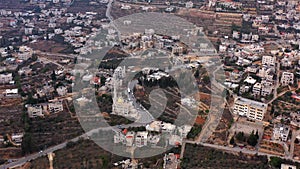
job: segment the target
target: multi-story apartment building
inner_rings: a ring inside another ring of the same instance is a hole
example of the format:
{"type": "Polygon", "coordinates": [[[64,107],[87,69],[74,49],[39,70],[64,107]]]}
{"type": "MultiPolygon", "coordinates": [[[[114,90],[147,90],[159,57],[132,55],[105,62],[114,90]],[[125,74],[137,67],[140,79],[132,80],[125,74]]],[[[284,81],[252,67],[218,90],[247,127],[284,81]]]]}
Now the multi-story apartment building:
{"type": "Polygon", "coordinates": [[[278,141],[278,140],[286,142],[288,140],[288,136],[290,131],[290,127],[279,123],[280,124],[276,124],[274,127],[273,134],[273,139],[278,141]]]}
{"type": "Polygon", "coordinates": [[[123,79],[125,77],[126,71],[125,66],[121,67],[120,66],[116,68],[114,72],[114,78],[117,79],[123,79]]]}
{"type": "Polygon", "coordinates": [[[271,94],[272,94],[273,90],[273,85],[269,85],[269,84],[263,82],[267,82],[264,80],[260,83],[257,83],[254,85],[252,90],[253,94],[253,95],[258,96],[267,96],[271,94]]]}
{"type": "Polygon", "coordinates": [[[137,133],[135,137],[135,141],[137,142],[135,142],[137,147],[140,147],[147,146],[148,136],[148,132],[146,131],[140,131],[142,132],[137,132],[137,133]]]}
{"type": "Polygon", "coordinates": [[[61,86],[56,89],[56,90],[59,96],[65,96],[67,93],[68,92],[67,87],[61,86]]]}
{"type": "Polygon", "coordinates": [[[0,74],[0,84],[3,84],[8,83],[13,80],[13,78],[12,73],[9,73],[5,74],[0,74]]]}
{"type": "Polygon", "coordinates": [[[276,60],[276,58],[271,56],[263,56],[262,59],[262,64],[265,65],[271,66],[275,66],[276,60]]]}
{"type": "Polygon", "coordinates": [[[31,118],[36,118],[34,117],[40,116],[40,117],[44,116],[42,106],[40,105],[31,105],[27,107],[28,112],[28,116],[31,118]]]}
{"type": "Polygon", "coordinates": [[[261,83],[257,83],[253,86],[253,90],[252,91],[254,95],[259,96],[261,94],[262,84],[261,83]]]}
{"type": "Polygon", "coordinates": [[[248,99],[240,97],[239,97],[235,99],[234,108],[234,113],[240,115],[240,116],[244,116],[251,120],[255,120],[262,121],[267,110],[267,104],[266,104],[248,99]]]}
{"type": "Polygon", "coordinates": [[[273,90],[273,86],[271,86],[263,85],[261,91],[261,96],[266,96],[272,94],[273,90]]]}
{"type": "Polygon", "coordinates": [[[63,110],[63,102],[61,101],[52,101],[54,100],[50,101],[49,100],[48,107],[50,113],[55,113],[62,112],[63,110]]]}
{"type": "Polygon", "coordinates": [[[290,72],[283,72],[282,75],[281,80],[281,84],[284,86],[291,84],[295,83],[294,82],[294,74],[290,72]]]}

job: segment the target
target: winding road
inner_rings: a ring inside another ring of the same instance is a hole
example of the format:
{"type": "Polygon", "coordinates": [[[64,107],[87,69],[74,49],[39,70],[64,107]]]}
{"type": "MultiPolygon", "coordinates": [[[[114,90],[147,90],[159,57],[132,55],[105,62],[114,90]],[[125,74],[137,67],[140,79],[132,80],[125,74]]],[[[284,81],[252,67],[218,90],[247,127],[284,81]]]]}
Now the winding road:
{"type": "Polygon", "coordinates": [[[130,90],[129,94],[128,92],[128,97],[132,103],[134,107],[138,112],[139,114],[139,118],[134,122],[136,123],[147,124],[153,121],[154,119],[154,118],[149,111],[148,111],[142,106],[138,103],[137,103],[135,98],[133,94],[133,90],[135,86],[138,82],[137,80],[132,80],[134,81],[129,82],[128,87],[130,90]]]}

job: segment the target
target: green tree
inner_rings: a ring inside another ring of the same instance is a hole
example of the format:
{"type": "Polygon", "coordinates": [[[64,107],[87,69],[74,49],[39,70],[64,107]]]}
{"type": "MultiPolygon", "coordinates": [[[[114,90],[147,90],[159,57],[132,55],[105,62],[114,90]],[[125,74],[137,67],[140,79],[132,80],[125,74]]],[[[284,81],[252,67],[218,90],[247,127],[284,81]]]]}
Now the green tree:
{"type": "Polygon", "coordinates": [[[233,22],[231,27],[233,32],[234,31],[240,31],[241,27],[237,25],[234,23],[233,22]]]}
{"type": "Polygon", "coordinates": [[[195,127],[194,125],[189,133],[188,132],[187,138],[190,139],[194,139],[197,135],[198,137],[198,135],[201,131],[202,130],[202,126],[200,125],[195,125],[195,127]]]}
{"type": "Polygon", "coordinates": [[[239,132],[236,136],[236,139],[239,141],[243,141],[241,142],[245,141],[245,137],[243,132],[239,132]]]}
{"type": "Polygon", "coordinates": [[[32,57],[32,61],[37,61],[38,57],[36,54],[33,54],[32,57]]]}
{"type": "Polygon", "coordinates": [[[255,135],[258,140],[259,138],[259,134],[257,129],[255,135]]]}
{"type": "Polygon", "coordinates": [[[280,168],[281,167],[282,159],[278,157],[270,157],[270,165],[276,168],[280,168]]]}
{"type": "Polygon", "coordinates": [[[56,81],[56,75],[54,69],[51,75],[51,79],[54,81],[56,81]]]}
{"type": "Polygon", "coordinates": [[[66,145],[67,148],[69,149],[75,147],[76,143],[72,141],[69,141],[66,145]]]}
{"type": "Polygon", "coordinates": [[[76,64],[77,64],[77,59],[78,61],[77,57],[75,57],[73,63],[76,64]]]}
{"type": "Polygon", "coordinates": [[[199,78],[199,76],[200,74],[198,69],[197,69],[194,75],[195,78],[199,78]]]}
{"type": "Polygon", "coordinates": [[[235,144],[235,141],[233,136],[230,140],[230,144],[233,145],[235,144]]]}
{"type": "Polygon", "coordinates": [[[258,141],[256,140],[258,139],[254,133],[254,131],[252,131],[247,141],[248,144],[252,146],[255,146],[256,145],[258,141]]]}
{"type": "Polygon", "coordinates": [[[104,169],[108,168],[109,160],[107,156],[101,156],[102,164],[102,168],[104,169]]]}
{"type": "Polygon", "coordinates": [[[25,103],[30,104],[37,104],[38,103],[37,99],[34,99],[32,95],[32,93],[28,93],[27,100],[27,102],[25,103]]]}
{"type": "Polygon", "coordinates": [[[25,154],[32,153],[33,150],[32,137],[31,133],[27,132],[28,133],[25,133],[22,141],[22,145],[21,147],[22,149],[22,153],[25,154]]]}
{"type": "Polygon", "coordinates": [[[208,76],[204,76],[203,78],[203,82],[206,84],[210,83],[210,77],[208,76]]]}
{"type": "Polygon", "coordinates": [[[290,97],[291,95],[292,97],[292,93],[293,92],[289,91],[285,94],[290,97]]]}

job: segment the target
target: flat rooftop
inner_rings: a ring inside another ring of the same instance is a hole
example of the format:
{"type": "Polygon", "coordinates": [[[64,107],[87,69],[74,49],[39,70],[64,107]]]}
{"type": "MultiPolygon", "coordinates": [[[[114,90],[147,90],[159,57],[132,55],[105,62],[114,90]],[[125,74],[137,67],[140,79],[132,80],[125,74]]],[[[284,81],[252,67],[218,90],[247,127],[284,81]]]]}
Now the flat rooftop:
{"type": "Polygon", "coordinates": [[[235,101],[235,103],[245,104],[249,104],[250,106],[262,109],[266,109],[268,105],[267,104],[252,100],[240,97],[238,97],[235,101]]]}

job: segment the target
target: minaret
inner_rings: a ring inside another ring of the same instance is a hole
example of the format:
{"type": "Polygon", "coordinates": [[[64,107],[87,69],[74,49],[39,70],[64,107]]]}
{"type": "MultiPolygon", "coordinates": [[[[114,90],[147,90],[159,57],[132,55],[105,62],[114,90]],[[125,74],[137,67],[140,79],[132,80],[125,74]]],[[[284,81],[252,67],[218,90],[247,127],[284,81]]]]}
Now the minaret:
{"type": "Polygon", "coordinates": [[[114,99],[117,99],[117,88],[116,90],[117,86],[116,81],[117,81],[115,77],[112,79],[114,80],[113,84],[114,90],[113,88],[113,93],[114,99]]]}
{"type": "Polygon", "coordinates": [[[115,104],[117,104],[118,97],[117,96],[117,84],[116,80],[117,82],[117,78],[114,74],[113,77],[113,101],[112,112],[115,113],[115,104]]]}

